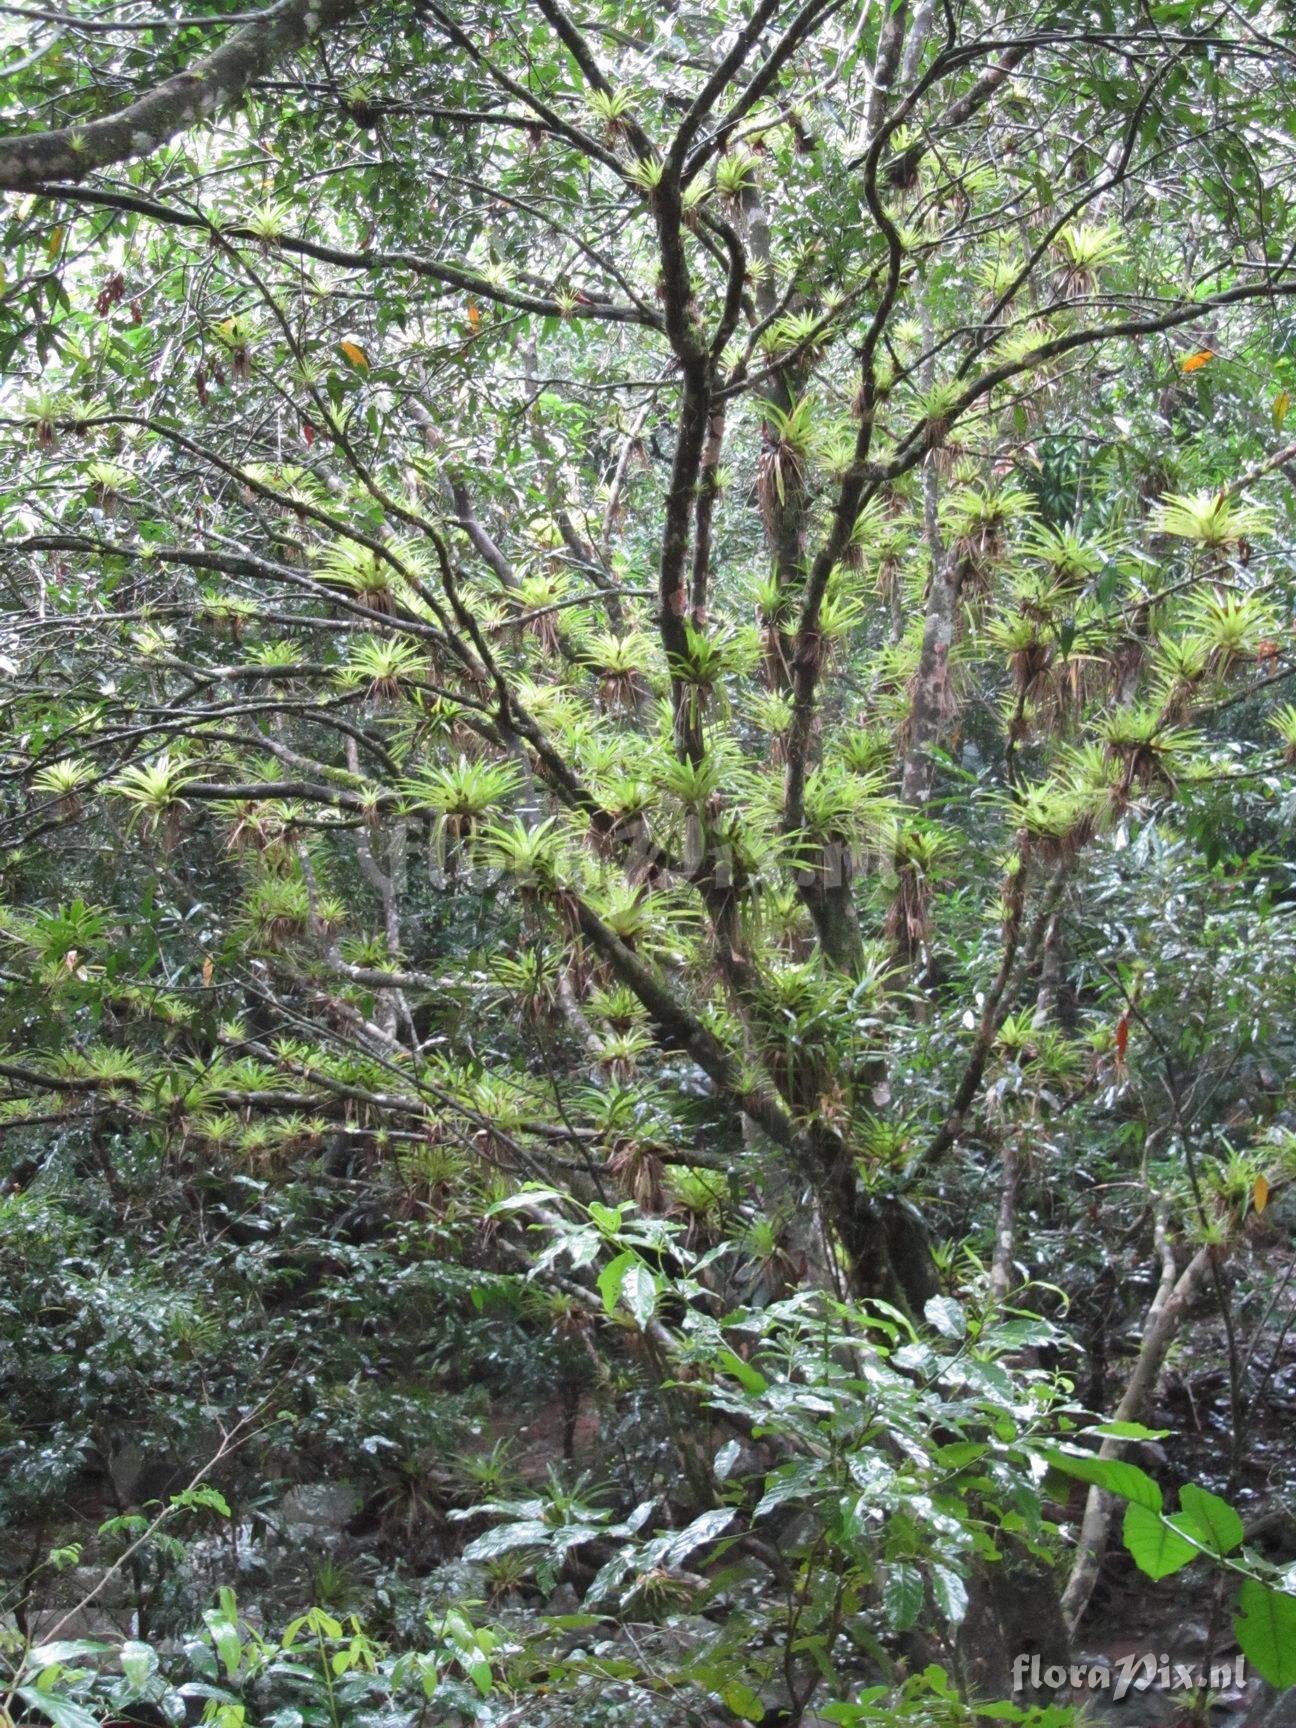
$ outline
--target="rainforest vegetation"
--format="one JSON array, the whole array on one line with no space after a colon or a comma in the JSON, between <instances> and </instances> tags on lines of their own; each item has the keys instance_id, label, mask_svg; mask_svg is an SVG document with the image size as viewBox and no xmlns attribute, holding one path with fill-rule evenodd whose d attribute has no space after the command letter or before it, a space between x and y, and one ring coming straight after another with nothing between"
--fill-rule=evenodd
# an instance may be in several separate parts
<instances>
[{"instance_id":1,"label":"rainforest vegetation","mask_svg":"<svg viewBox=\"0 0 1296 1728\"><path fill-rule=\"evenodd\" d=\"M0 18L0 1722L25 1728L365 1728L1070 1723L1132 1708L1068 1671L1136 1648L1240 1668L1149 1692L1155 1723L1286 1723L1296 1671L1296 1256L1296 17L1288 0L258 0L14 0Z\"/></svg>"}]
</instances>

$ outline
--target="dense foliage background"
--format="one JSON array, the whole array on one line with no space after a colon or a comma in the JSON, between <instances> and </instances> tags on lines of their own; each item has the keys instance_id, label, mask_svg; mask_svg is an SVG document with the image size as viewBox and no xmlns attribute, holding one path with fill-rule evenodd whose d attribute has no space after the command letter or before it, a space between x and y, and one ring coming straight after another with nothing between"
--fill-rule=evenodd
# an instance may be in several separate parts
<instances>
[{"instance_id":1,"label":"dense foliage background","mask_svg":"<svg viewBox=\"0 0 1296 1728\"><path fill-rule=\"evenodd\" d=\"M1139 1647L1250 1663L1250 1689L1181 1685L1156 1719L1237 1720L1296 1679L1292 1412L1293 926L1296 34L1281 1L680 5L283 0L265 10L6 6L0 348L0 1401L4 1710L15 1723L528 1723L1069 1722L1076 1700L1013 1665Z\"/></svg>"}]
</instances>

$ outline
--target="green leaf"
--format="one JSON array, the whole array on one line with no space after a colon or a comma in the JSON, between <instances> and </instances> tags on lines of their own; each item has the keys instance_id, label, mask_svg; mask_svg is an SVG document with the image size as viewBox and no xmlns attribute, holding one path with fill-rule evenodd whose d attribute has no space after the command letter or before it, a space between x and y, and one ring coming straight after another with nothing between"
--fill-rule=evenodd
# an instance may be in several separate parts
<instances>
[{"instance_id":1,"label":"green leaf","mask_svg":"<svg viewBox=\"0 0 1296 1728\"><path fill-rule=\"evenodd\" d=\"M720 1694L727 1708L736 1716L745 1721L759 1723L764 1719L765 1708L758 1694L741 1681L732 1681L725 1685Z\"/></svg>"},{"instance_id":2,"label":"green leaf","mask_svg":"<svg viewBox=\"0 0 1296 1728\"><path fill-rule=\"evenodd\" d=\"M1182 1486L1179 1492L1180 1506L1207 1546L1216 1554L1222 1556L1231 1552L1243 1542L1244 1528L1241 1517L1227 1501L1195 1484L1189 1483Z\"/></svg>"},{"instance_id":3,"label":"green leaf","mask_svg":"<svg viewBox=\"0 0 1296 1728\"><path fill-rule=\"evenodd\" d=\"M1132 1440L1160 1440L1171 1432L1167 1429L1152 1429L1138 1422L1113 1420L1085 1429L1086 1437L1127 1439Z\"/></svg>"},{"instance_id":4,"label":"green leaf","mask_svg":"<svg viewBox=\"0 0 1296 1728\"><path fill-rule=\"evenodd\" d=\"M1163 1502L1162 1492L1156 1482L1138 1467L1123 1460L1101 1458L1096 1455L1051 1448L1044 1456L1051 1467L1151 1511L1160 1512Z\"/></svg>"},{"instance_id":5,"label":"green leaf","mask_svg":"<svg viewBox=\"0 0 1296 1728\"><path fill-rule=\"evenodd\" d=\"M1251 1666L1273 1686L1283 1688L1296 1685L1296 1597L1273 1590L1251 1578L1243 1581L1238 1598L1239 1614L1233 1623L1243 1653Z\"/></svg>"},{"instance_id":6,"label":"green leaf","mask_svg":"<svg viewBox=\"0 0 1296 1728\"><path fill-rule=\"evenodd\" d=\"M73 1662L82 1656L97 1654L109 1648L108 1644L93 1640L60 1640L51 1643L35 1646L28 1655L26 1665L29 1670L36 1671L53 1665Z\"/></svg>"},{"instance_id":7,"label":"green leaf","mask_svg":"<svg viewBox=\"0 0 1296 1728\"><path fill-rule=\"evenodd\" d=\"M656 1281L647 1267L641 1263L635 1263L628 1268L621 1281L620 1294L635 1320L641 1329L645 1328L655 1313L657 1301Z\"/></svg>"},{"instance_id":8,"label":"green leaf","mask_svg":"<svg viewBox=\"0 0 1296 1728\"><path fill-rule=\"evenodd\" d=\"M139 1641L129 1640L122 1644L119 1660L123 1674L136 1692L142 1692L158 1669L158 1655L150 1645Z\"/></svg>"},{"instance_id":9,"label":"green leaf","mask_svg":"<svg viewBox=\"0 0 1296 1728\"><path fill-rule=\"evenodd\" d=\"M883 1609L889 1624L894 1631L903 1632L914 1625L922 1608L924 1593L923 1579L917 1567L905 1562L898 1562L889 1567L882 1595Z\"/></svg>"},{"instance_id":10,"label":"green leaf","mask_svg":"<svg viewBox=\"0 0 1296 1728\"><path fill-rule=\"evenodd\" d=\"M170 1497L170 1506L175 1509L196 1509L201 1508L215 1511L221 1516L227 1518L231 1517L231 1510L225 1497L216 1489L204 1484L186 1489Z\"/></svg>"},{"instance_id":11,"label":"green leaf","mask_svg":"<svg viewBox=\"0 0 1296 1728\"><path fill-rule=\"evenodd\" d=\"M938 1295L929 1299L924 1307L924 1316L932 1327L941 1335L952 1340L962 1339L966 1331L966 1320L961 1306L951 1297Z\"/></svg>"},{"instance_id":12,"label":"green leaf","mask_svg":"<svg viewBox=\"0 0 1296 1728\"><path fill-rule=\"evenodd\" d=\"M36 1687L18 1687L15 1692L27 1704L49 1718L56 1728L98 1728L97 1718L81 1704L61 1695L41 1692Z\"/></svg>"},{"instance_id":13,"label":"green leaf","mask_svg":"<svg viewBox=\"0 0 1296 1728\"><path fill-rule=\"evenodd\" d=\"M958 1626L966 1616L969 1600L966 1585L959 1574L946 1566L935 1564L931 1567L932 1593L937 1606L951 1626Z\"/></svg>"},{"instance_id":14,"label":"green leaf","mask_svg":"<svg viewBox=\"0 0 1296 1728\"><path fill-rule=\"evenodd\" d=\"M553 1532L550 1526L539 1520L523 1520L489 1530L469 1544L463 1551L463 1559L470 1561L488 1561L515 1548L546 1545Z\"/></svg>"},{"instance_id":15,"label":"green leaf","mask_svg":"<svg viewBox=\"0 0 1296 1728\"><path fill-rule=\"evenodd\" d=\"M1123 1527L1124 1544L1140 1569L1155 1581L1171 1575L1198 1557L1198 1549L1175 1530L1162 1514L1135 1503L1127 1505Z\"/></svg>"},{"instance_id":16,"label":"green leaf","mask_svg":"<svg viewBox=\"0 0 1296 1728\"><path fill-rule=\"evenodd\" d=\"M635 1263L636 1257L631 1251L627 1250L619 1254L604 1267L598 1276L597 1285L603 1301L605 1312L610 1315L615 1309L621 1293L622 1281L629 1270Z\"/></svg>"},{"instance_id":17,"label":"green leaf","mask_svg":"<svg viewBox=\"0 0 1296 1728\"><path fill-rule=\"evenodd\" d=\"M760 1395L768 1391L768 1381L761 1373L731 1350L723 1349L718 1352L716 1357L717 1365L738 1380L745 1390L754 1395Z\"/></svg>"}]
</instances>

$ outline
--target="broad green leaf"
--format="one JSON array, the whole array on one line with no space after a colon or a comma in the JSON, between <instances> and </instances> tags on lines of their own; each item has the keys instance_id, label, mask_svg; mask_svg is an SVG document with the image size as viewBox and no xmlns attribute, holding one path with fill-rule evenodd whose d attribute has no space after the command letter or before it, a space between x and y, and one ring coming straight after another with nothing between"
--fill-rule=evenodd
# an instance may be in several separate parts
<instances>
[{"instance_id":1,"label":"broad green leaf","mask_svg":"<svg viewBox=\"0 0 1296 1728\"><path fill-rule=\"evenodd\" d=\"M1086 1428L1084 1432L1086 1437L1127 1439L1132 1440L1159 1440L1165 1438L1171 1431L1166 1429L1152 1429L1138 1422L1124 1421L1110 1421Z\"/></svg>"},{"instance_id":2,"label":"broad green leaf","mask_svg":"<svg viewBox=\"0 0 1296 1728\"><path fill-rule=\"evenodd\" d=\"M1155 1581L1171 1575L1198 1557L1199 1550L1174 1529L1162 1514L1132 1502L1126 1508L1123 1525L1124 1544L1140 1569Z\"/></svg>"},{"instance_id":3,"label":"broad green leaf","mask_svg":"<svg viewBox=\"0 0 1296 1728\"><path fill-rule=\"evenodd\" d=\"M598 1275L597 1285L606 1313L610 1315L615 1309L621 1294L623 1280L630 1269L636 1262L636 1257L630 1250L625 1250L605 1265Z\"/></svg>"},{"instance_id":4,"label":"broad green leaf","mask_svg":"<svg viewBox=\"0 0 1296 1728\"><path fill-rule=\"evenodd\" d=\"M45 1716L54 1724L54 1728L98 1728L98 1718L83 1705L63 1695L43 1692L34 1687L25 1686L16 1688L16 1693L25 1703Z\"/></svg>"},{"instance_id":5,"label":"broad green leaf","mask_svg":"<svg viewBox=\"0 0 1296 1728\"><path fill-rule=\"evenodd\" d=\"M966 1318L960 1305L952 1297L937 1295L928 1300L924 1308L924 1315L933 1329L948 1339L955 1340L963 1337L966 1331Z\"/></svg>"},{"instance_id":6,"label":"broad green leaf","mask_svg":"<svg viewBox=\"0 0 1296 1728\"><path fill-rule=\"evenodd\" d=\"M547 1544L554 1532L551 1526L540 1520L523 1520L515 1523L498 1526L486 1532L465 1547L462 1558L471 1561L488 1561L514 1549L531 1546L541 1547Z\"/></svg>"},{"instance_id":7,"label":"broad green leaf","mask_svg":"<svg viewBox=\"0 0 1296 1728\"><path fill-rule=\"evenodd\" d=\"M108 1644L100 1641L80 1639L76 1640L62 1640L34 1646L27 1655L26 1666L30 1671L37 1671L55 1664L70 1664L85 1656L96 1655L110 1648Z\"/></svg>"},{"instance_id":8,"label":"broad green leaf","mask_svg":"<svg viewBox=\"0 0 1296 1728\"><path fill-rule=\"evenodd\" d=\"M924 1593L923 1578L917 1567L907 1562L897 1562L888 1567L882 1595L883 1611L893 1631L904 1632L914 1625L922 1608Z\"/></svg>"},{"instance_id":9,"label":"broad green leaf","mask_svg":"<svg viewBox=\"0 0 1296 1728\"><path fill-rule=\"evenodd\" d=\"M620 1295L640 1328L646 1327L656 1311L657 1296L656 1281L648 1267L637 1261L626 1270L620 1284Z\"/></svg>"},{"instance_id":10,"label":"broad green leaf","mask_svg":"<svg viewBox=\"0 0 1296 1728\"><path fill-rule=\"evenodd\" d=\"M1244 1528L1241 1517L1231 1505L1219 1496L1195 1484L1183 1484L1179 1491L1180 1506L1197 1531L1201 1532L1205 1545L1219 1556L1228 1555L1243 1542Z\"/></svg>"},{"instance_id":11,"label":"broad green leaf","mask_svg":"<svg viewBox=\"0 0 1296 1728\"><path fill-rule=\"evenodd\" d=\"M1157 1483L1140 1468L1124 1460L1104 1459L1095 1455L1060 1449L1051 1449L1043 1455L1051 1467L1130 1502L1156 1512L1162 1509L1163 1496Z\"/></svg>"},{"instance_id":12,"label":"broad green leaf","mask_svg":"<svg viewBox=\"0 0 1296 1728\"><path fill-rule=\"evenodd\" d=\"M762 1394L768 1390L768 1381L759 1371L731 1350L723 1349L717 1353L717 1364L739 1381L746 1391L756 1396Z\"/></svg>"},{"instance_id":13,"label":"broad green leaf","mask_svg":"<svg viewBox=\"0 0 1296 1728\"><path fill-rule=\"evenodd\" d=\"M1234 1621L1235 1631L1248 1664L1273 1686L1283 1688L1296 1685L1296 1597L1270 1588L1249 1577L1242 1583L1238 1598L1239 1613Z\"/></svg>"},{"instance_id":14,"label":"broad green leaf","mask_svg":"<svg viewBox=\"0 0 1296 1728\"><path fill-rule=\"evenodd\" d=\"M969 1600L966 1585L962 1577L952 1569L944 1565L933 1564L931 1568L932 1593L937 1607L951 1626L957 1627L966 1616Z\"/></svg>"},{"instance_id":15,"label":"broad green leaf","mask_svg":"<svg viewBox=\"0 0 1296 1728\"><path fill-rule=\"evenodd\" d=\"M721 1696L727 1708L741 1720L759 1724L765 1717L765 1707L760 1697L751 1687L740 1681L730 1681L721 1689Z\"/></svg>"},{"instance_id":16,"label":"broad green leaf","mask_svg":"<svg viewBox=\"0 0 1296 1728\"><path fill-rule=\"evenodd\" d=\"M142 1691L158 1669L158 1654L149 1644L133 1640L129 1640L122 1644L119 1659L122 1672L133 1688L138 1692Z\"/></svg>"}]
</instances>

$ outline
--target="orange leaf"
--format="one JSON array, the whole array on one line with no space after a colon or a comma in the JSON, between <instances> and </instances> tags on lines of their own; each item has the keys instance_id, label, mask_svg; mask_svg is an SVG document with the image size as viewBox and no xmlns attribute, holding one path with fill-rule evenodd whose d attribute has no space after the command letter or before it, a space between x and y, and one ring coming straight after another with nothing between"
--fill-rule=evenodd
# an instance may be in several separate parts
<instances>
[{"instance_id":1,"label":"orange leaf","mask_svg":"<svg viewBox=\"0 0 1296 1728\"><path fill-rule=\"evenodd\" d=\"M1180 362L1180 368L1182 372L1189 373L1197 370L1209 363L1215 356L1213 351L1209 349L1201 349Z\"/></svg>"},{"instance_id":2,"label":"orange leaf","mask_svg":"<svg viewBox=\"0 0 1296 1728\"><path fill-rule=\"evenodd\" d=\"M474 331L479 330L482 320L481 311L475 302L469 301L467 307L467 315L469 324Z\"/></svg>"},{"instance_id":3,"label":"orange leaf","mask_svg":"<svg viewBox=\"0 0 1296 1728\"><path fill-rule=\"evenodd\" d=\"M1254 1210L1258 1214L1264 1211L1268 1203L1270 1192L1270 1185L1265 1175L1261 1174L1255 1180L1252 1197Z\"/></svg>"},{"instance_id":4,"label":"orange leaf","mask_svg":"<svg viewBox=\"0 0 1296 1728\"><path fill-rule=\"evenodd\" d=\"M362 370L368 370L370 363L367 353L361 346L349 340L344 340L339 343L340 350L346 359L354 366Z\"/></svg>"}]
</instances>

